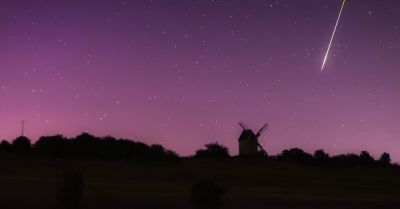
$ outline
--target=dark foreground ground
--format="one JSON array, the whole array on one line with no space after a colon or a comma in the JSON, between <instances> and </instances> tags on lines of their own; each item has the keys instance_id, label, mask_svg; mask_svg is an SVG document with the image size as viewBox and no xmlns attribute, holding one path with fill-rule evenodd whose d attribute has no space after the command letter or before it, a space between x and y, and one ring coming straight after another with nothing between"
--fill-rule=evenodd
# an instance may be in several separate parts
<instances>
[{"instance_id":1,"label":"dark foreground ground","mask_svg":"<svg viewBox=\"0 0 400 209\"><path fill-rule=\"evenodd\" d=\"M65 171L74 170L80 170L84 173L85 186L82 209L144 209L171 208L175 209L192 208L189 201L190 187L196 181L205 178L214 178L219 183L228 187L228 192L224 198L225 208L230 209L320 209L400 209L400 169L396 168L321 168L287 164L275 162L246 159L214 160L199 160L189 159L176 163L123 163L82 160L51 159L38 157L18 156L0 153L0 209L12 208L25 209L51 209L58 208L56 196L59 179Z\"/></svg>"}]
</instances>

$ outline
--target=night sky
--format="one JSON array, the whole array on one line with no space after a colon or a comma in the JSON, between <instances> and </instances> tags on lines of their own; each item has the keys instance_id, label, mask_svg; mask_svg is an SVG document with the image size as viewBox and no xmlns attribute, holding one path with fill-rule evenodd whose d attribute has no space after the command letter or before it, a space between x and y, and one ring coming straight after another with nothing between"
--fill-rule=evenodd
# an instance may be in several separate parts
<instances>
[{"instance_id":1,"label":"night sky","mask_svg":"<svg viewBox=\"0 0 400 209\"><path fill-rule=\"evenodd\" d=\"M251 128L258 129L267 121L271 127L259 138L268 153L275 154L286 148L299 147L309 152L321 148L333 154L367 150L376 157L386 150L397 163L400 159L400 0L347 0L324 71L320 69L341 4L339 0L128 0L60 0L0 1L0 139L12 140L21 134L21 120L26 120L26 135L34 141L40 136L60 133L71 137L86 131L99 136L110 135L138 140L148 143L159 143L183 155L192 154L206 143L217 142L228 146L232 154L237 154L237 139L242 129L237 123L242 120Z\"/></svg>"}]
</instances>

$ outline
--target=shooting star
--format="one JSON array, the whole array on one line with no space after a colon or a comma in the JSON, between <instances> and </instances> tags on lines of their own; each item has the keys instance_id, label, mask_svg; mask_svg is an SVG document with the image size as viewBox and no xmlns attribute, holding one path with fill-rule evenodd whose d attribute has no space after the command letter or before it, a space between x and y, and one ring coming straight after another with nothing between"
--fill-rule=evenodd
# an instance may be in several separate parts
<instances>
[{"instance_id":1,"label":"shooting star","mask_svg":"<svg viewBox=\"0 0 400 209\"><path fill-rule=\"evenodd\" d=\"M323 70L325 65L328 57L331 46L332 43L335 35L338 24L344 7L346 0L343 0L341 8L337 19L336 22L331 38L326 52L324 57L321 69L322 72Z\"/></svg>"}]
</instances>

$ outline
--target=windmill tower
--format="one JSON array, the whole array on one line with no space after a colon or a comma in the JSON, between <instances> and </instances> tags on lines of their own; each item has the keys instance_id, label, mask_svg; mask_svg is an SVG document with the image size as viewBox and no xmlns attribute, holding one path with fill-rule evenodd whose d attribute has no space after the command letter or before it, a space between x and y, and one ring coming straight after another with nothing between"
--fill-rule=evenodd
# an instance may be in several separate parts
<instances>
[{"instance_id":1,"label":"windmill tower","mask_svg":"<svg viewBox=\"0 0 400 209\"><path fill-rule=\"evenodd\" d=\"M264 149L258 141L259 136L269 127L268 123L265 123L262 127L256 134L250 129L242 122L239 122L239 124L243 129L243 130L238 140L239 142L239 156L252 156L257 155L262 153L266 153Z\"/></svg>"}]
</instances>

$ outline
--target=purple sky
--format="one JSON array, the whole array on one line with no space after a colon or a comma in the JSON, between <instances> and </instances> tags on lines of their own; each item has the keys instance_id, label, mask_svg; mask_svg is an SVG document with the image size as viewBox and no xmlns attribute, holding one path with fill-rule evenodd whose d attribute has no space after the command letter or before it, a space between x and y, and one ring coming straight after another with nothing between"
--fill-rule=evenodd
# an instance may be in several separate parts
<instances>
[{"instance_id":1,"label":"purple sky","mask_svg":"<svg viewBox=\"0 0 400 209\"><path fill-rule=\"evenodd\" d=\"M385 151L389 151L396 162L400 161L400 0L349 0L345 6L324 72L320 68L341 3L337 0L142 0L34 0L3 0L0 5L0 138L13 139L20 134L20 120L26 120L26 134L35 141L39 136L60 133L70 137L86 131L99 136L106 135L131 138L149 143L159 143L184 155L193 153L207 143L216 141L228 146L233 154L237 153L237 138L241 131L238 121L243 120L250 128L259 129L267 120L271 126L261 137L261 142L269 153L273 154L295 146L310 152L322 148L334 154L367 150L376 156Z\"/></svg>"}]
</instances>

